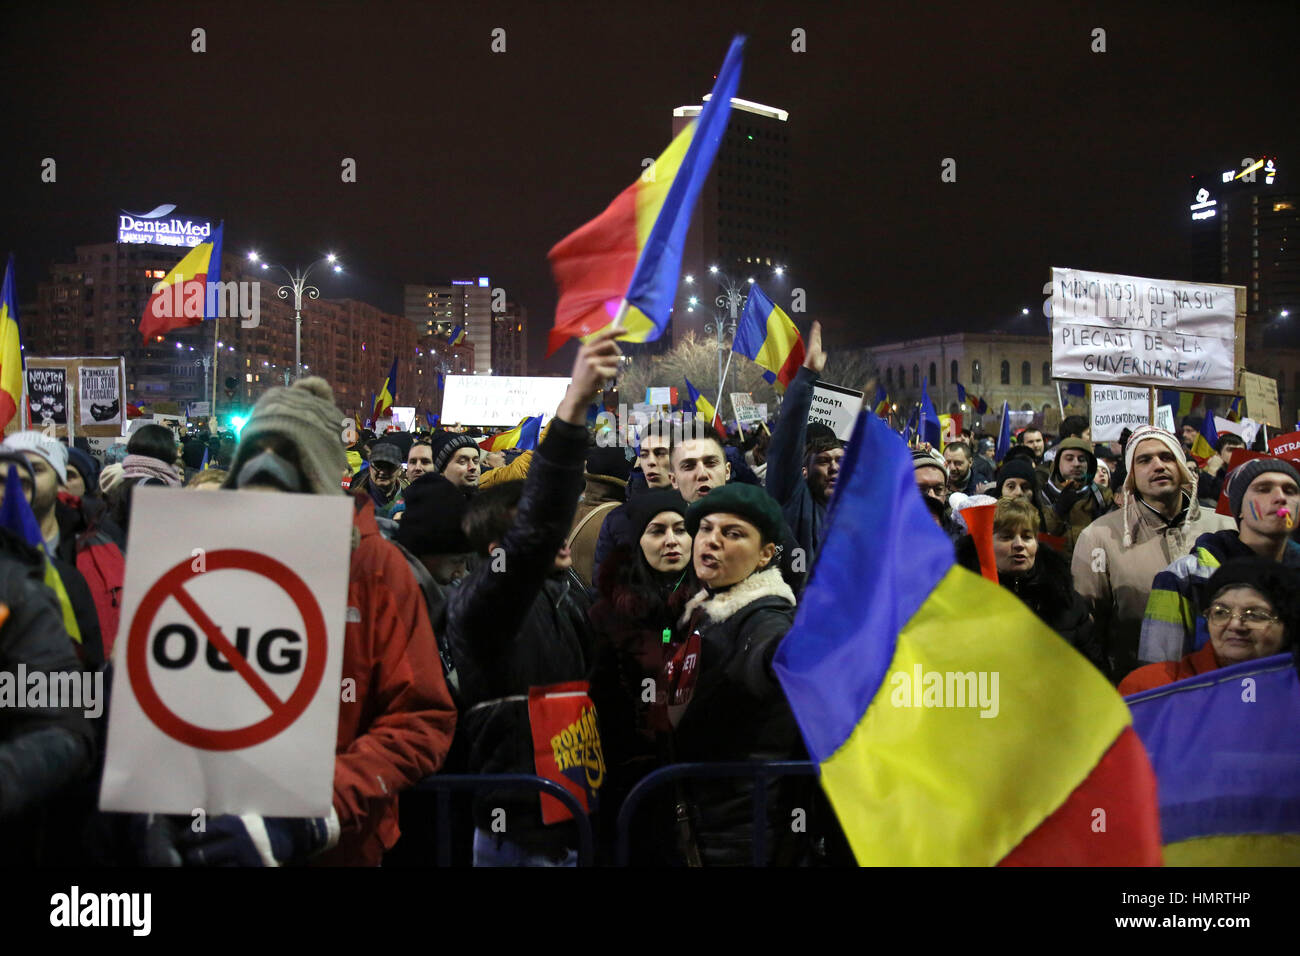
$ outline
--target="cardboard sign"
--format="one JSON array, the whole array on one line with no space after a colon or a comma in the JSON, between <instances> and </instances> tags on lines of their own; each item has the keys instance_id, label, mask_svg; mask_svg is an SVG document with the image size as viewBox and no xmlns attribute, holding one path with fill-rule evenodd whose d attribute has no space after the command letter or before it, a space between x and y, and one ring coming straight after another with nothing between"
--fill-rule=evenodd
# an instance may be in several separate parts
<instances>
[{"instance_id":1,"label":"cardboard sign","mask_svg":"<svg viewBox=\"0 0 1300 956\"><path fill-rule=\"evenodd\" d=\"M1176 434L1174 413L1171 405L1162 405L1157 407L1155 425L1163 430Z\"/></svg>"},{"instance_id":2,"label":"cardboard sign","mask_svg":"<svg viewBox=\"0 0 1300 956\"><path fill-rule=\"evenodd\" d=\"M1118 441L1125 427L1131 430L1149 423L1149 404L1150 394L1148 389L1117 386L1104 386L1092 385L1090 405L1091 415L1091 435L1094 442Z\"/></svg>"},{"instance_id":3,"label":"cardboard sign","mask_svg":"<svg viewBox=\"0 0 1300 956\"><path fill-rule=\"evenodd\" d=\"M484 376L479 375L446 375L441 421L455 424L497 427L514 427L524 418L543 413L543 425L552 418L566 391L570 381L568 377Z\"/></svg>"},{"instance_id":4,"label":"cardboard sign","mask_svg":"<svg viewBox=\"0 0 1300 956\"><path fill-rule=\"evenodd\" d=\"M121 427L124 417L118 370L115 366L83 366L78 369L78 387L80 418L79 425L112 425Z\"/></svg>"},{"instance_id":5,"label":"cardboard sign","mask_svg":"<svg viewBox=\"0 0 1300 956\"><path fill-rule=\"evenodd\" d=\"M103 810L185 814L256 813L271 816L324 816L331 809L351 536L352 509L346 497L230 492L199 495L180 489L141 486L133 500L121 620L100 804Z\"/></svg>"},{"instance_id":6,"label":"cardboard sign","mask_svg":"<svg viewBox=\"0 0 1300 956\"><path fill-rule=\"evenodd\" d=\"M55 438L120 436L125 419L125 359L121 357L26 357L26 414L20 421L30 428L52 428Z\"/></svg>"},{"instance_id":7,"label":"cardboard sign","mask_svg":"<svg viewBox=\"0 0 1300 956\"><path fill-rule=\"evenodd\" d=\"M862 403L863 392L850 389L824 382L816 382L814 387L808 422L818 422L829 426L841 440L846 441L851 437L853 426Z\"/></svg>"},{"instance_id":8,"label":"cardboard sign","mask_svg":"<svg viewBox=\"0 0 1300 956\"><path fill-rule=\"evenodd\" d=\"M1056 378L1131 384L1183 390L1231 392L1236 386L1236 287L1203 284L1056 268L1052 269L1052 376Z\"/></svg>"},{"instance_id":9,"label":"cardboard sign","mask_svg":"<svg viewBox=\"0 0 1300 956\"><path fill-rule=\"evenodd\" d=\"M1282 427L1276 379L1242 370L1241 377L1241 393L1245 401L1248 414L1253 420L1278 428Z\"/></svg>"},{"instance_id":10,"label":"cardboard sign","mask_svg":"<svg viewBox=\"0 0 1300 956\"><path fill-rule=\"evenodd\" d=\"M764 420L758 414L758 407L749 393L731 393L731 399L737 422L742 424Z\"/></svg>"}]
</instances>

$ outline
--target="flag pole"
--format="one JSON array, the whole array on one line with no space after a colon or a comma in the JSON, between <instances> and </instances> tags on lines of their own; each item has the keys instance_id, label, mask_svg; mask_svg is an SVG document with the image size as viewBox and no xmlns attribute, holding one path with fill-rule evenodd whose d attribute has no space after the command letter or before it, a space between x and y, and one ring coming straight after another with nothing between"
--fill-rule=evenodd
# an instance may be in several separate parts
<instances>
[{"instance_id":1,"label":"flag pole","mask_svg":"<svg viewBox=\"0 0 1300 956\"><path fill-rule=\"evenodd\" d=\"M218 314L214 316L214 338L212 368L212 382L210 411L209 418L210 422L216 415L216 401L219 351L218 347L219 333L220 310L217 310Z\"/></svg>"},{"instance_id":2,"label":"flag pole","mask_svg":"<svg viewBox=\"0 0 1300 956\"><path fill-rule=\"evenodd\" d=\"M715 413L721 406L721 397L725 385L725 381L728 373L732 358L735 353L733 348L728 354L727 362L725 364L723 374L719 384L717 399L715 402Z\"/></svg>"}]
</instances>

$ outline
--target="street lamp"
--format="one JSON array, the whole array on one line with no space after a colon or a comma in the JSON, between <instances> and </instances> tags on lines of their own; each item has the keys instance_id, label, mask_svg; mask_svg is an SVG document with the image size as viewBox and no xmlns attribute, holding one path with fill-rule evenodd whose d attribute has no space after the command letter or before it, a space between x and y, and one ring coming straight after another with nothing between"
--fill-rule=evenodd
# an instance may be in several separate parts
<instances>
[{"instance_id":1,"label":"street lamp","mask_svg":"<svg viewBox=\"0 0 1300 956\"><path fill-rule=\"evenodd\" d=\"M312 272L320 264L330 265L335 273L340 273L343 269L335 254L331 253L310 264L305 270L296 267L294 272L290 272L286 267L277 264L276 267L283 271L289 280L289 284L277 287L277 296L287 300L291 291L293 295L295 314L295 363L293 375L295 379L301 376L301 350L302 298L304 293L313 300L320 297L319 288L306 284ZM267 270L271 264L262 260L257 252L250 252L247 257L251 262L259 264L263 270Z\"/></svg>"}]
</instances>

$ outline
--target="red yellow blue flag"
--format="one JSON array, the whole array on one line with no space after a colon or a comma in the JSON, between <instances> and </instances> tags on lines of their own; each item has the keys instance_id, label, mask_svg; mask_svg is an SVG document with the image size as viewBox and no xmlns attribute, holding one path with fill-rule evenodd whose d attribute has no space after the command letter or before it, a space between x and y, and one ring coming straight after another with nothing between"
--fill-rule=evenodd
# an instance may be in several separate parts
<instances>
[{"instance_id":1,"label":"red yellow blue flag","mask_svg":"<svg viewBox=\"0 0 1300 956\"><path fill-rule=\"evenodd\" d=\"M548 253L559 294L554 325L549 338L549 355L572 337L587 337L612 324L625 301L622 341L641 342L656 340L666 326L674 303L685 241L692 214L726 128L741 69L744 38L737 35L732 42L709 98L698 117L675 137L663 154L630 186L620 193L603 213L557 243Z\"/></svg>"},{"instance_id":2,"label":"red yellow blue flag","mask_svg":"<svg viewBox=\"0 0 1300 956\"><path fill-rule=\"evenodd\" d=\"M377 396L372 398L372 422L377 422L384 413L395 403L397 358L395 357L391 368Z\"/></svg>"},{"instance_id":3,"label":"red yellow blue flag","mask_svg":"<svg viewBox=\"0 0 1300 956\"><path fill-rule=\"evenodd\" d=\"M1300 858L1300 766L1296 758L1296 729L1300 724L1300 681L1290 652L1229 666L1127 697L1134 725L1158 777L1160 825L1166 865L1294 865Z\"/></svg>"},{"instance_id":4,"label":"red yellow blue flag","mask_svg":"<svg viewBox=\"0 0 1300 956\"><path fill-rule=\"evenodd\" d=\"M0 299L0 431L10 423L21 405L24 386L24 367L14 281L14 258L11 253L7 262Z\"/></svg>"},{"instance_id":5,"label":"red yellow blue flag","mask_svg":"<svg viewBox=\"0 0 1300 956\"><path fill-rule=\"evenodd\" d=\"M726 435L725 430L715 408L698 390L689 379L685 379L688 392L690 406L698 416L702 416L707 419L725 440Z\"/></svg>"},{"instance_id":6,"label":"red yellow blue flag","mask_svg":"<svg viewBox=\"0 0 1300 956\"><path fill-rule=\"evenodd\" d=\"M220 281L221 261L224 224L218 224L212 231L211 239L192 248L164 278L156 284L144 311L139 327L143 342L176 329L200 324L203 320L217 317L219 307L216 283Z\"/></svg>"},{"instance_id":7,"label":"red yellow blue flag","mask_svg":"<svg viewBox=\"0 0 1300 956\"><path fill-rule=\"evenodd\" d=\"M778 382L784 387L788 387L804 360L804 344L798 329L786 313L767 296L757 284L751 284L745 306L733 340L733 350L753 361L765 370L763 376L769 383Z\"/></svg>"},{"instance_id":8,"label":"red yellow blue flag","mask_svg":"<svg viewBox=\"0 0 1300 956\"><path fill-rule=\"evenodd\" d=\"M952 544L935 523L917 491L908 448L878 417L860 414L837 482L836 499L816 569L773 665L842 828L861 865L1159 865L1160 851L1155 778L1123 701L1103 675L1010 592L956 564Z\"/></svg>"},{"instance_id":9,"label":"red yellow blue flag","mask_svg":"<svg viewBox=\"0 0 1300 956\"><path fill-rule=\"evenodd\" d=\"M531 450L537 447L543 415L539 415L525 418L515 427L479 442L479 448L488 451L499 451L507 449Z\"/></svg>"}]
</instances>

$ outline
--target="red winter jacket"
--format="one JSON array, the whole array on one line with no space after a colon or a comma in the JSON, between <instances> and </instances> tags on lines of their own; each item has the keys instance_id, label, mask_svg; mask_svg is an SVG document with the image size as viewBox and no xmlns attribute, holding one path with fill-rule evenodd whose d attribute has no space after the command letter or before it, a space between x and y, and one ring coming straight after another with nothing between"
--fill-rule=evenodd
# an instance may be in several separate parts
<instances>
[{"instance_id":1,"label":"red winter jacket","mask_svg":"<svg viewBox=\"0 0 1300 956\"><path fill-rule=\"evenodd\" d=\"M441 767L455 730L456 712L444 680L437 646L420 590L400 550L380 536L369 497L354 498L354 545L350 565L342 676L344 681L338 726L333 805L342 827L338 845L315 860L324 865L379 865L383 853L398 840L398 793ZM346 682L350 678L356 683L354 693Z\"/></svg>"}]
</instances>

